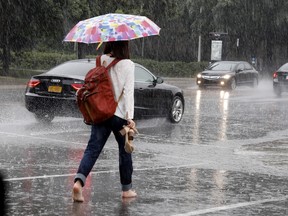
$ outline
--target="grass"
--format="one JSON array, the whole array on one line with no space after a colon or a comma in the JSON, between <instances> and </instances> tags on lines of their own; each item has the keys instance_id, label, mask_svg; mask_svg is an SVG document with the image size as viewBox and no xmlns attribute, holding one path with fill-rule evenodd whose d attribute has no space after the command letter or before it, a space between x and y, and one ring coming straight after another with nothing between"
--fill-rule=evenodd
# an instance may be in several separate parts
<instances>
[{"instance_id":1,"label":"grass","mask_svg":"<svg viewBox=\"0 0 288 216\"><path fill-rule=\"evenodd\" d=\"M28 83L29 78L18 78L12 77L0 76L0 85L26 85L27 81Z\"/></svg>"}]
</instances>

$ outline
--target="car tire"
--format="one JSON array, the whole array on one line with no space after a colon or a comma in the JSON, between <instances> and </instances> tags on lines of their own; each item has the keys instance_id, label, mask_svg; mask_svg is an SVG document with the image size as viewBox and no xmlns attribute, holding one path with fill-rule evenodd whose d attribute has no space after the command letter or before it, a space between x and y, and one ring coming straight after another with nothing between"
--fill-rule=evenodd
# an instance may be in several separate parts
<instances>
[{"instance_id":1,"label":"car tire","mask_svg":"<svg viewBox=\"0 0 288 216\"><path fill-rule=\"evenodd\" d=\"M235 77L233 77L229 80L231 81L228 83L227 89L230 90L234 90L236 87L236 81Z\"/></svg>"},{"instance_id":2,"label":"car tire","mask_svg":"<svg viewBox=\"0 0 288 216\"><path fill-rule=\"evenodd\" d=\"M170 110L169 115L168 117L171 122L174 123L179 123L181 121L184 111L184 106L183 99L181 97L177 96L176 95L173 99L172 106Z\"/></svg>"},{"instance_id":3,"label":"car tire","mask_svg":"<svg viewBox=\"0 0 288 216\"><path fill-rule=\"evenodd\" d=\"M42 123L51 123L51 122L54 118L55 116L52 114L51 114L35 113L35 116L36 120Z\"/></svg>"}]
</instances>

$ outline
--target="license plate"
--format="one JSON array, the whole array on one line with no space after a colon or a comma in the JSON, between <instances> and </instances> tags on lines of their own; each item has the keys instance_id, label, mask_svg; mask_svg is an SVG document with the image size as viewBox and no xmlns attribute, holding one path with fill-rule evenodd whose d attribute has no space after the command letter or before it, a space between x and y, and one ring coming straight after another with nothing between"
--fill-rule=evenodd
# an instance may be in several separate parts
<instances>
[{"instance_id":1,"label":"license plate","mask_svg":"<svg viewBox=\"0 0 288 216\"><path fill-rule=\"evenodd\" d=\"M60 86L49 86L48 88L48 92L59 93L63 92L62 91L62 87Z\"/></svg>"}]
</instances>

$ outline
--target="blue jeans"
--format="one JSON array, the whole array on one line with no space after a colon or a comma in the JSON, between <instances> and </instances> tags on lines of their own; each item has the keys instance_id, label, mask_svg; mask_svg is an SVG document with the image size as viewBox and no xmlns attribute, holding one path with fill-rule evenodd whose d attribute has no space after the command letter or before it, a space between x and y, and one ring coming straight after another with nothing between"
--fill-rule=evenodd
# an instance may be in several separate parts
<instances>
[{"instance_id":1,"label":"blue jeans","mask_svg":"<svg viewBox=\"0 0 288 216\"><path fill-rule=\"evenodd\" d=\"M92 169L102 150L108 138L113 131L115 138L118 143L119 153L119 162L120 180L122 187L122 191L129 191L132 187L132 173L133 171L132 158L131 154L127 153L124 148L125 142L125 136L122 136L119 132L123 127L123 125L127 125L127 121L114 115L114 116L107 120L102 123L93 125L92 126L90 138L82 159L80 164L76 175L73 182L75 182L79 179L83 187L84 186L88 175Z\"/></svg>"}]
</instances>

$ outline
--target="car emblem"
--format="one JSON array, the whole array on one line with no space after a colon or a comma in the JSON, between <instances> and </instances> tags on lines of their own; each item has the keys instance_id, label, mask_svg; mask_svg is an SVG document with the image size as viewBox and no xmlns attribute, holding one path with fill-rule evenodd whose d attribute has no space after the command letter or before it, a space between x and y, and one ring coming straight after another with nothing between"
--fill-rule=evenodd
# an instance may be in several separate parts
<instances>
[{"instance_id":1,"label":"car emblem","mask_svg":"<svg viewBox=\"0 0 288 216\"><path fill-rule=\"evenodd\" d=\"M62 81L59 79L51 79L50 82L55 83L60 83Z\"/></svg>"}]
</instances>

